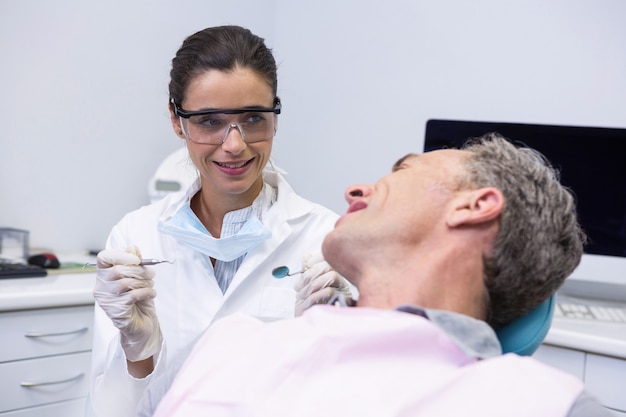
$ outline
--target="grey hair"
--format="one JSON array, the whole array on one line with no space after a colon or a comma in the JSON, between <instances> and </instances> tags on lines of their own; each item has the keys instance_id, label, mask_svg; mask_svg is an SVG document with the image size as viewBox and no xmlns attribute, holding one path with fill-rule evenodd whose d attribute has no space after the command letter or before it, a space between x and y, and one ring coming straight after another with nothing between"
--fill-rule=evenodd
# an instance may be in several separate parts
<instances>
[{"instance_id":1,"label":"grey hair","mask_svg":"<svg viewBox=\"0 0 626 417\"><path fill-rule=\"evenodd\" d=\"M500 135L492 133L468 141L462 149L472 152L465 164L469 176L461 181L471 187L495 187L504 194L505 205L500 217L500 226L491 255L484 259L485 271L485 280L489 301L488 323L494 328L498 329L532 310L553 295L580 262L586 238L577 220L575 200L571 192L560 183L559 173L554 169L546 158L534 149L516 146Z\"/></svg>"}]
</instances>

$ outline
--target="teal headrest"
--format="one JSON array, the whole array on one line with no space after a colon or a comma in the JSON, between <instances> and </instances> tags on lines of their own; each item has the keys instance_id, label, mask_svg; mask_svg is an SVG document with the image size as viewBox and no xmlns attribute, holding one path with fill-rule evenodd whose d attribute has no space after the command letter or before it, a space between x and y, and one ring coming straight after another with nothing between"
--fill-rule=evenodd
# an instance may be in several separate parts
<instances>
[{"instance_id":1,"label":"teal headrest","mask_svg":"<svg viewBox=\"0 0 626 417\"><path fill-rule=\"evenodd\" d=\"M504 353L515 353L519 355L528 356L532 355L541 344L546 336L551 325L553 314L556 295L554 295L526 315L519 318L503 328L496 332Z\"/></svg>"}]
</instances>

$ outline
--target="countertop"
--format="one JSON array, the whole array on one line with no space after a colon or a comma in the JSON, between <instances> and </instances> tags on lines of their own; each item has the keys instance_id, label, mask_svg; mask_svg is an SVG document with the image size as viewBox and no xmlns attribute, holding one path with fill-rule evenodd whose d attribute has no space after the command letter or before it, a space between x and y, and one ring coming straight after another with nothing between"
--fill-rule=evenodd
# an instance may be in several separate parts
<instances>
[{"instance_id":1,"label":"countertop","mask_svg":"<svg viewBox=\"0 0 626 417\"><path fill-rule=\"evenodd\" d=\"M610 323L569 319L554 318L552 325L545 339L544 343L550 345L588 352L603 355L626 359L626 324Z\"/></svg>"},{"instance_id":2,"label":"countertop","mask_svg":"<svg viewBox=\"0 0 626 417\"><path fill-rule=\"evenodd\" d=\"M610 322L598 320L589 320L564 317L556 311L551 326L544 342L545 344L619 358L626 359L626 322ZM615 283L598 281L572 280L567 281L557 294L557 302L562 301L626 309L626 286L620 282Z\"/></svg>"},{"instance_id":3,"label":"countertop","mask_svg":"<svg viewBox=\"0 0 626 417\"><path fill-rule=\"evenodd\" d=\"M62 270L49 270L47 277L7 279L0 279L0 311L8 311L94 304L92 293L95 281L95 268L82 268L81 263L88 262L94 262L94 258L83 257L77 260L73 268L62 262ZM620 358L626 359L626 324L605 323L576 320L555 317L544 342L546 344Z\"/></svg>"},{"instance_id":4,"label":"countertop","mask_svg":"<svg viewBox=\"0 0 626 417\"><path fill-rule=\"evenodd\" d=\"M41 277L6 279L0 279L0 311L7 311L70 306L94 304L92 293L95 281L95 268L87 267L83 269L82 265L86 262L94 262L96 258L83 255L58 255L61 265L61 269L49 269L47 276Z\"/></svg>"},{"instance_id":5,"label":"countertop","mask_svg":"<svg viewBox=\"0 0 626 417\"><path fill-rule=\"evenodd\" d=\"M0 311L6 311L68 306L94 304L92 293L95 281L95 271L86 273L50 274L45 277L9 279L0 279Z\"/></svg>"}]
</instances>

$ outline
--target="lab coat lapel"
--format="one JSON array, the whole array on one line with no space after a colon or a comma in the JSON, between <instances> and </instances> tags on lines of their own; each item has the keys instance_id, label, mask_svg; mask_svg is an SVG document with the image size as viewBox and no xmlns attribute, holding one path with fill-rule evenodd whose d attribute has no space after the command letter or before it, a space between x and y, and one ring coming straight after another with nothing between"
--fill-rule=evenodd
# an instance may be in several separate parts
<instances>
[{"instance_id":1,"label":"lab coat lapel","mask_svg":"<svg viewBox=\"0 0 626 417\"><path fill-rule=\"evenodd\" d=\"M258 247L247 254L244 261L235 275L228 289L225 294L226 297L229 297L245 279L254 279L256 275L267 268L262 268L264 262L274 258L273 254L292 233L292 228L288 223L283 222L272 227L272 236Z\"/></svg>"},{"instance_id":2,"label":"lab coat lapel","mask_svg":"<svg viewBox=\"0 0 626 417\"><path fill-rule=\"evenodd\" d=\"M307 215L312 209L311 203L297 195L280 173L267 170L264 174L264 180L278 190L277 199L267 212L263 213L263 223L269 227L272 233L271 237L246 255L246 258L235 275L229 287L224 295L227 299L233 294L245 279L253 279L267 269L268 275L275 265L263 265L264 262L271 262L275 259L274 254L284 241L289 238L294 231L291 222Z\"/></svg>"}]
</instances>

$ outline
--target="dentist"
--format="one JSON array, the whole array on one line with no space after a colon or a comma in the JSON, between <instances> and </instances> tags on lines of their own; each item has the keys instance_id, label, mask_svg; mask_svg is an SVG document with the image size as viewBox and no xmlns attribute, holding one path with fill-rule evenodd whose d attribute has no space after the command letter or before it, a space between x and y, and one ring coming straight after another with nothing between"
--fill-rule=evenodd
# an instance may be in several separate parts
<instances>
[{"instance_id":1,"label":"dentist","mask_svg":"<svg viewBox=\"0 0 626 417\"><path fill-rule=\"evenodd\" d=\"M186 38L172 61L169 89L169 110L174 133L186 143L190 159L198 173L198 178L187 191L166 196L163 200L129 213L112 229L104 250L98 256L94 338L89 413L100 416L134 415L137 403L149 382L165 371L172 360L218 318L238 311L266 321L291 318L313 304L326 302L336 291L351 297L349 284L330 268L320 256L302 257L320 251L323 238L333 227L338 215L298 196L271 162L270 157L282 105L277 95L277 69L274 57L261 38L239 26L223 26L204 29ZM305 269L304 273L281 279L275 279L270 271L279 264ZM141 256L172 261L151 267L139 266Z\"/></svg>"}]
</instances>

